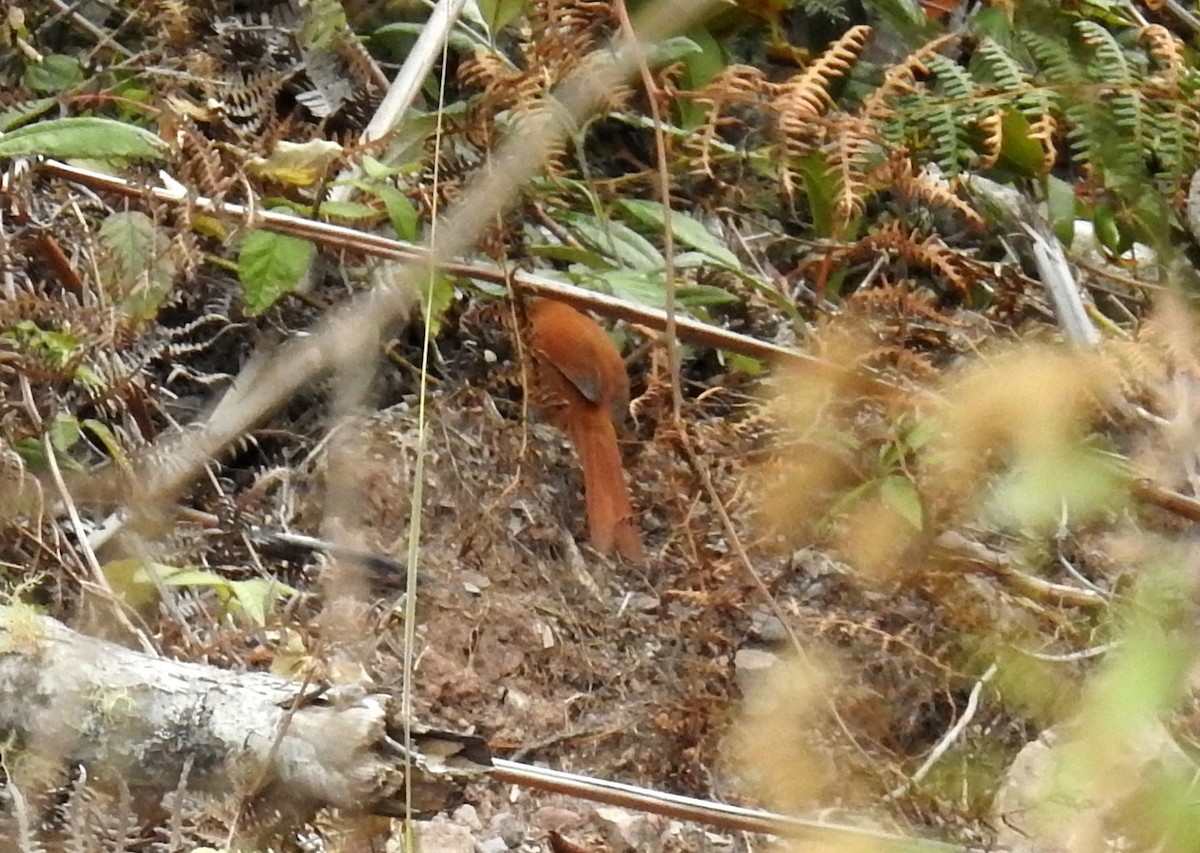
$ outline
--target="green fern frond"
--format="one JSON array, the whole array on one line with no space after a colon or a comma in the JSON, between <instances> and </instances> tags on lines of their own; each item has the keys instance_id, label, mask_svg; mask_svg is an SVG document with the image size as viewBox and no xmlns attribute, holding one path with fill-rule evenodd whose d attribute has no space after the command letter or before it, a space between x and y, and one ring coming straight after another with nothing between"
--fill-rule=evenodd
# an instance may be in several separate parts
<instances>
[{"instance_id":1,"label":"green fern frond","mask_svg":"<svg viewBox=\"0 0 1200 853\"><path fill-rule=\"evenodd\" d=\"M1077 22L1075 26L1083 41L1093 48L1095 61L1088 66L1094 80L1109 84L1127 84L1133 81L1133 73L1125 52L1112 33L1094 21L1086 20Z\"/></svg>"},{"instance_id":2,"label":"green fern frond","mask_svg":"<svg viewBox=\"0 0 1200 853\"><path fill-rule=\"evenodd\" d=\"M927 58L927 67L936 78L942 92L949 99L965 103L969 101L975 93L976 86L968 72L956 62L939 54L934 54Z\"/></svg>"},{"instance_id":3,"label":"green fern frond","mask_svg":"<svg viewBox=\"0 0 1200 853\"><path fill-rule=\"evenodd\" d=\"M977 56L982 68L996 87L1004 91L1010 92L1027 88L1030 82L1029 76L1019 62L994 39L985 38L978 47Z\"/></svg>"},{"instance_id":4,"label":"green fern frond","mask_svg":"<svg viewBox=\"0 0 1200 853\"><path fill-rule=\"evenodd\" d=\"M1030 29L1026 29L1019 32L1020 41L1037 62L1044 77L1060 85L1082 83L1086 81L1080 62L1073 54L1069 44L1053 34Z\"/></svg>"},{"instance_id":5,"label":"green fern frond","mask_svg":"<svg viewBox=\"0 0 1200 853\"><path fill-rule=\"evenodd\" d=\"M961 114L949 106L934 108L929 115L928 128L933 141L934 156L940 168L949 173L957 173L975 157L968 137L969 127L962 119Z\"/></svg>"},{"instance_id":6,"label":"green fern frond","mask_svg":"<svg viewBox=\"0 0 1200 853\"><path fill-rule=\"evenodd\" d=\"M848 0L801 0L798 4L805 14L811 16L817 14L822 14L837 21L844 21L849 19L848 8Z\"/></svg>"}]
</instances>

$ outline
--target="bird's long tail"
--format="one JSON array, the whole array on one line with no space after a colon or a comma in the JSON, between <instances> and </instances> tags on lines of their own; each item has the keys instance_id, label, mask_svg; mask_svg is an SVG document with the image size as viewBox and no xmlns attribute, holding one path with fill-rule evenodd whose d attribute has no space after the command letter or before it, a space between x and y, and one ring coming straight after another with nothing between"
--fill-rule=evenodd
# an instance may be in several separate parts
<instances>
[{"instance_id":1,"label":"bird's long tail","mask_svg":"<svg viewBox=\"0 0 1200 853\"><path fill-rule=\"evenodd\" d=\"M639 561L644 555L644 550L630 501L614 426L607 412L597 409L571 425L570 434L582 466L590 541L597 549L606 553L615 548L623 558Z\"/></svg>"}]
</instances>

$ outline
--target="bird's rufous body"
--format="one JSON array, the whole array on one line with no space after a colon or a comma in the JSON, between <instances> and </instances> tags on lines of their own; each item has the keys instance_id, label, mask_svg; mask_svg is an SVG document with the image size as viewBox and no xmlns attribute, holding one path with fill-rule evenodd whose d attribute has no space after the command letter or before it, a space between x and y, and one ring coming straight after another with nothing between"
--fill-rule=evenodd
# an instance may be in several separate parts
<instances>
[{"instance_id":1,"label":"bird's rufous body","mask_svg":"<svg viewBox=\"0 0 1200 853\"><path fill-rule=\"evenodd\" d=\"M589 537L593 545L602 552L616 551L627 559L636 560L645 555L629 496L614 424L624 419L629 401L629 383L622 356L602 327L589 317L563 302L537 298L528 302L529 344L534 364L535 402L546 418L568 435L578 454L583 475Z\"/></svg>"}]
</instances>

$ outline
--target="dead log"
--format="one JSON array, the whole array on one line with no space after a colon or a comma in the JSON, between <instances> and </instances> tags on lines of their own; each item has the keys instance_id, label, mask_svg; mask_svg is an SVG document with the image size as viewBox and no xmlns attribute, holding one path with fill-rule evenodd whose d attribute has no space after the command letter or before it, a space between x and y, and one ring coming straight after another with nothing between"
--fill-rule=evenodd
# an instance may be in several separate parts
<instances>
[{"instance_id":1,"label":"dead log","mask_svg":"<svg viewBox=\"0 0 1200 853\"><path fill-rule=\"evenodd\" d=\"M404 730L393 697L360 688L321 689L258 672L233 672L206 665L152 657L115 644L84 636L24 606L0 607L0 752L16 786L34 781L11 768L37 768L43 781L49 766L66 773L81 767L93 783L109 780L144 802L160 803L166 794L177 791L243 798L258 813L305 820L322 807L385 815L403 814L406 803ZM418 813L444 808L466 780L487 771L491 761L480 739L413 727L411 755L413 802Z\"/></svg>"}]
</instances>

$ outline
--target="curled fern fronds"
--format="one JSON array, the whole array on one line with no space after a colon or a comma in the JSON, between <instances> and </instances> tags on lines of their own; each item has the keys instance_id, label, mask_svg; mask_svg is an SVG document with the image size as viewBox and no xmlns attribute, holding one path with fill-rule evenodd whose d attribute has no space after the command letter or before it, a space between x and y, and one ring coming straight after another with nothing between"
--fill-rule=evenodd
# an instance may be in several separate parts
<instances>
[{"instance_id":1,"label":"curled fern fronds","mask_svg":"<svg viewBox=\"0 0 1200 853\"><path fill-rule=\"evenodd\" d=\"M771 104L776 113L776 126L782 138L783 164L781 178L786 193L792 195L797 178L790 161L818 147L826 132L815 122L833 103L829 89L836 80L850 71L871 32L869 27L860 25L852 28L845 33L803 71L778 87Z\"/></svg>"},{"instance_id":2,"label":"curled fern fronds","mask_svg":"<svg viewBox=\"0 0 1200 853\"><path fill-rule=\"evenodd\" d=\"M1187 74L1187 68L1184 61L1182 43L1164 26L1157 24L1149 24L1138 33L1138 39L1146 44L1150 54L1158 64L1163 78L1172 85L1177 84L1179 80Z\"/></svg>"}]
</instances>

